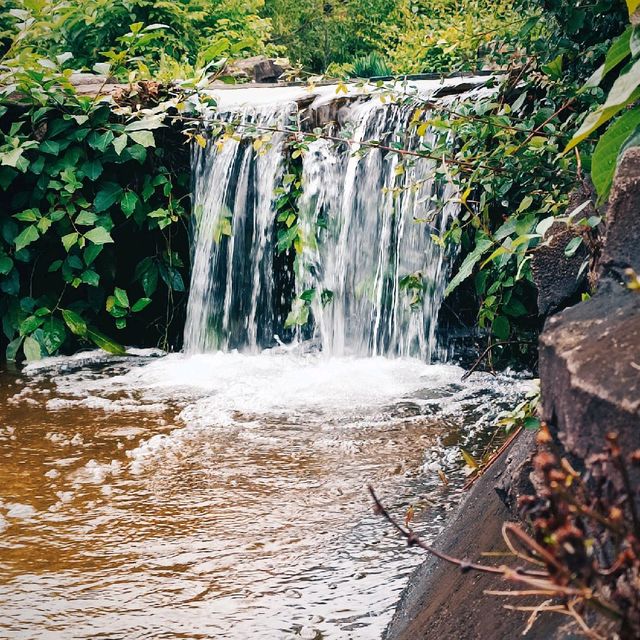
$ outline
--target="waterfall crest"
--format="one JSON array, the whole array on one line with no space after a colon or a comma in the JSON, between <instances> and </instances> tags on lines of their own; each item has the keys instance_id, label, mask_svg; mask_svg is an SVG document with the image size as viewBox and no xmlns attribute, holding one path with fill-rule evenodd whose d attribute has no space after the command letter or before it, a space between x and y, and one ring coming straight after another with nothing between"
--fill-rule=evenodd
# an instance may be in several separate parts
<instances>
[{"instance_id":1,"label":"waterfall crest","mask_svg":"<svg viewBox=\"0 0 640 640\"><path fill-rule=\"evenodd\" d=\"M310 337L328 355L367 355L412 356L428 361L436 355L436 325L447 277L447 254L430 236L442 232L460 208L455 186L436 172L439 162L361 145L373 140L385 147L397 145L409 150L417 148L418 141L409 131L416 104L410 101L385 103L375 96L350 99L338 109L333 131L348 142L320 139L311 142L302 157L301 195L298 200L296 251L283 256L276 251L277 217L275 192L284 175L287 134L272 132L266 146L238 136L194 151L194 236L191 285L185 332L185 350L192 353L235 348L256 351L287 337L299 340ZM214 117L259 125L260 130L290 128L296 118L313 119L333 99L327 87L301 117L300 88L292 88L291 92L277 96L276 103L260 102L265 93L242 104L220 104ZM421 88L420 98L427 98L443 86L438 81ZM421 140L434 143L437 133L429 130ZM289 325L309 319L304 325L292 331Z\"/></svg>"}]
</instances>

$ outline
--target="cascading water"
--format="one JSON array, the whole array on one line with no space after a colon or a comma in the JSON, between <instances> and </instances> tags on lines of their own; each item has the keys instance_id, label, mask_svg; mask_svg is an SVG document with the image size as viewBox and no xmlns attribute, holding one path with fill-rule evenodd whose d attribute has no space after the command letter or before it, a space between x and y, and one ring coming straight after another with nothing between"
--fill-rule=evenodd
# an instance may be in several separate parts
<instances>
[{"instance_id":1,"label":"cascading water","mask_svg":"<svg viewBox=\"0 0 640 640\"><path fill-rule=\"evenodd\" d=\"M303 164L303 195L300 206L304 237L312 237L319 218L323 221L316 241L308 242L297 260L296 279L299 293L315 290L311 304L322 349L334 355L356 354L416 356L429 361L435 347L435 327L445 282L444 251L430 239L430 233L441 231L457 210L454 186L437 182L435 177L436 161L419 158L403 163L400 155L376 149L360 154L360 142L373 139L386 146L398 141L402 131L408 131L415 105L385 105L370 99L350 110L354 131L351 145L337 145L320 140L312 144ZM431 200L436 198L445 204L427 223ZM403 146L411 148L416 141L408 139Z\"/></svg>"},{"instance_id":2,"label":"cascading water","mask_svg":"<svg viewBox=\"0 0 640 640\"><path fill-rule=\"evenodd\" d=\"M312 142L303 157L302 192L299 203L297 254L293 268L295 285L283 287L281 273L292 266L278 257L275 248L277 214L274 193L285 167L286 133L274 133L268 145L256 151L250 140L239 137L249 122L258 126L257 131L282 128L295 117L301 90L297 89L271 103L224 106L214 117L239 121L238 138L194 152L195 233L192 279L185 334L185 350L189 353L235 348L255 350L273 345L288 325L309 318L314 340L330 355L414 356L429 362L436 350L436 326L447 274L445 251L429 237L442 231L459 208L455 186L437 173L437 161L394 153L387 148L396 145L409 150L417 148L418 140L409 132L416 101L385 103L375 96L351 96L350 106L341 107L338 135L349 142L321 139ZM430 81L420 88L420 98L426 100L443 85ZM309 107L309 114L336 98L326 92ZM434 142L437 134L430 130L423 141ZM309 338L309 328L296 332ZM369 147L370 140L387 149Z\"/></svg>"},{"instance_id":3,"label":"cascading water","mask_svg":"<svg viewBox=\"0 0 640 640\"><path fill-rule=\"evenodd\" d=\"M198 353L241 346L254 349L272 338L274 322L273 211L274 194L282 167L284 134L274 133L265 152L257 153L250 141L232 136L219 140L213 152L196 147L193 160L195 180L194 195L194 250L190 293L185 330L185 352ZM268 108L249 109L239 114L217 114L229 120L234 115L240 115L241 124L282 129L289 126L290 108L280 106L276 110Z\"/></svg>"}]
</instances>

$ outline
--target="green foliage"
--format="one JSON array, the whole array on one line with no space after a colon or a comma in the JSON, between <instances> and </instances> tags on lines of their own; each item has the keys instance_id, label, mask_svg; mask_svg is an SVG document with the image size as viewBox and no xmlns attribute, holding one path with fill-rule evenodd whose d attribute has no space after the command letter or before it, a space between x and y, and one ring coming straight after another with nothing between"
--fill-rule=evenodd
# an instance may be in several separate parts
<instances>
[{"instance_id":1,"label":"green foliage","mask_svg":"<svg viewBox=\"0 0 640 640\"><path fill-rule=\"evenodd\" d=\"M177 168L180 154L168 159L157 141L173 134L165 127L165 117L142 109L136 117L114 114L114 104L76 94L64 75L47 59L32 60L21 54L0 76L0 149L0 196L3 205L0 217L0 310L8 360L23 356L30 361L54 353L78 341L92 343L114 354L125 353L119 342L107 336L125 328L130 319L136 317L139 331L167 308L171 311L174 296L184 291L184 264L171 244L187 214L188 175L185 166ZM22 96L21 103L15 105L15 96ZM164 325L164 346L168 330Z\"/></svg>"},{"instance_id":2,"label":"green foliage","mask_svg":"<svg viewBox=\"0 0 640 640\"><path fill-rule=\"evenodd\" d=\"M271 28L269 20L258 15L263 5L262 0L181 0L174 2L163 0L75 0L61 3L8 0L9 10L0 17L0 46L11 53L40 56L66 68L91 69L106 58L110 66L97 67L97 71L114 74L126 80L128 73L135 69L139 78L189 76L202 62L201 56L220 46L236 55L274 54L278 51L269 41ZM14 52L9 48L14 39Z\"/></svg>"},{"instance_id":3,"label":"green foliage","mask_svg":"<svg viewBox=\"0 0 640 640\"><path fill-rule=\"evenodd\" d=\"M361 78L369 78L389 76L393 75L393 71L384 58L374 51L366 55L355 59L351 67L351 72L354 77Z\"/></svg>"},{"instance_id":4,"label":"green foliage","mask_svg":"<svg viewBox=\"0 0 640 640\"><path fill-rule=\"evenodd\" d=\"M515 46L510 41L530 16L528 9L524 14L513 6L513 2L506 0L465 0L461 2L453 0L400 0L387 18L377 29L378 38L393 68L397 73L450 72L459 70L472 71L489 64L505 62L513 52Z\"/></svg>"},{"instance_id":5,"label":"green foliage","mask_svg":"<svg viewBox=\"0 0 640 640\"><path fill-rule=\"evenodd\" d=\"M567 145L565 151L569 151L577 146L619 114L619 116L600 137L593 152L591 163L592 178L601 202L605 200L611 187L616 167L623 152L630 146L638 144L638 128L640 124L640 108L637 104L640 94L640 27L632 23L618 38L613 41L605 57L605 61L588 80L581 91L586 92L602 84L620 65L625 64L614 79L604 102L588 114ZM630 4L629 9L631 15L635 9Z\"/></svg>"}]
</instances>

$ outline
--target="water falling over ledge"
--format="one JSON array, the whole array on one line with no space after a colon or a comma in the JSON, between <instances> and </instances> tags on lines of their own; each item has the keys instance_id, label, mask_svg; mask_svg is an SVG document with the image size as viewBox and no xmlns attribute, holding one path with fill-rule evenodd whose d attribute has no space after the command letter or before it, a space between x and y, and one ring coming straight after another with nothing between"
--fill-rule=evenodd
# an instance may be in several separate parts
<instances>
[{"instance_id":1,"label":"water falling over ledge","mask_svg":"<svg viewBox=\"0 0 640 640\"><path fill-rule=\"evenodd\" d=\"M194 150L194 221L193 266L184 342L187 354L235 349L256 352L283 341L307 339L328 355L375 355L416 357L428 362L437 355L436 327L448 271L448 255L430 236L441 233L460 210L456 188L434 160L415 157L404 163L396 152L364 145L373 140L381 146L417 150L420 140L411 131L410 123L419 103L438 99L438 93L456 94L456 81L422 81L402 88L415 99L389 101L368 90L350 85L346 95L336 95L336 87L323 87L311 96L303 87L268 89L235 89L221 92L217 110L210 112L211 124L233 121L237 135L226 134ZM277 194L292 158L291 132L328 123L332 139L320 138L308 144L302 155L297 217L278 223ZM469 92L480 91L487 78L466 79L459 90ZM278 230L291 235L293 247L285 252L278 251ZM241 134L250 127L263 136L258 144ZM439 133L429 129L422 141L434 144Z\"/></svg>"}]
</instances>

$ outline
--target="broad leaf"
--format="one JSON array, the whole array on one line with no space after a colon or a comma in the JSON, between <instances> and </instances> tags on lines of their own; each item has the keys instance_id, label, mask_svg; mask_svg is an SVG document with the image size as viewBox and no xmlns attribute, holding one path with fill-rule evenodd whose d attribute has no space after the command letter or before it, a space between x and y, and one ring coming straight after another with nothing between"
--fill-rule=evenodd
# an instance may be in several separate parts
<instances>
[{"instance_id":1,"label":"broad leaf","mask_svg":"<svg viewBox=\"0 0 640 640\"><path fill-rule=\"evenodd\" d=\"M90 134L87 140L89 145L94 149L103 153L105 152L114 139L114 135L112 131L108 130L101 133L94 131Z\"/></svg>"},{"instance_id":2,"label":"broad leaf","mask_svg":"<svg viewBox=\"0 0 640 640\"><path fill-rule=\"evenodd\" d=\"M591 176L601 203L606 198L611 187L620 150L629 137L640 124L640 108L636 107L622 115L619 119L614 122L600 138L595 148L592 158L592 169Z\"/></svg>"},{"instance_id":3,"label":"broad leaf","mask_svg":"<svg viewBox=\"0 0 640 640\"><path fill-rule=\"evenodd\" d=\"M458 272L450 282L445 291L445 297L451 294L465 279L471 275L476 264L481 258L484 253L493 245L492 241L485 237L480 237L477 242L473 251L467 255Z\"/></svg>"},{"instance_id":4,"label":"broad leaf","mask_svg":"<svg viewBox=\"0 0 640 640\"><path fill-rule=\"evenodd\" d=\"M19 251L30 244L35 241L39 238L39 233L37 228L35 225L31 225L25 228L15 239L16 251Z\"/></svg>"},{"instance_id":5,"label":"broad leaf","mask_svg":"<svg viewBox=\"0 0 640 640\"><path fill-rule=\"evenodd\" d=\"M131 310L135 313L141 311L145 308L151 303L151 299L149 298L141 298L132 306Z\"/></svg>"},{"instance_id":6,"label":"broad leaf","mask_svg":"<svg viewBox=\"0 0 640 640\"><path fill-rule=\"evenodd\" d=\"M62 309L61 311L64 321L72 332L76 335L85 337L87 333L87 326L85 321L75 312L70 310Z\"/></svg>"},{"instance_id":7,"label":"broad leaf","mask_svg":"<svg viewBox=\"0 0 640 640\"><path fill-rule=\"evenodd\" d=\"M123 192L122 188L119 184L112 182L106 182L97 194L94 201L94 207L97 212L101 212L106 210L118 201L121 197Z\"/></svg>"},{"instance_id":8,"label":"broad leaf","mask_svg":"<svg viewBox=\"0 0 640 640\"><path fill-rule=\"evenodd\" d=\"M142 130L140 131L134 131L129 134L132 140L144 147L155 147L155 139L153 133L150 131Z\"/></svg>"},{"instance_id":9,"label":"broad leaf","mask_svg":"<svg viewBox=\"0 0 640 640\"><path fill-rule=\"evenodd\" d=\"M117 154L120 155L127 145L127 141L128 137L126 134L122 134L113 140L113 146Z\"/></svg>"},{"instance_id":10,"label":"broad leaf","mask_svg":"<svg viewBox=\"0 0 640 640\"><path fill-rule=\"evenodd\" d=\"M121 208L126 217L131 216L134 212L139 199L136 193L131 191L127 191L124 195L120 203Z\"/></svg>"},{"instance_id":11,"label":"broad leaf","mask_svg":"<svg viewBox=\"0 0 640 640\"><path fill-rule=\"evenodd\" d=\"M86 334L89 339L94 342L97 346L105 351L114 355L126 355L126 349L121 345L110 338L95 328L88 328Z\"/></svg>"},{"instance_id":12,"label":"broad leaf","mask_svg":"<svg viewBox=\"0 0 640 640\"><path fill-rule=\"evenodd\" d=\"M39 343L32 337L29 336L24 339L23 350L25 357L27 361L31 361L38 360L42 358L41 348Z\"/></svg>"},{"instance_id":13,"label":"broad leaf","mask_svg":"<svg viewBox=\"0 0 640 640\"><path fill-rule=\"evenodd\" d=\"M627 58L631 54L630 43L633 29L629 26L624 33L614 40L607 53L604 64L596 70L593 74L587 81L582 90L598 86L610 71Z\"/></svg>"},{"instance_id":14,"label":"broad leaf","mask_svg":"<svg viewBox=\"0 0 640 640\"><path fill-rule=\"evenodd\" d=\"M101 245L109 243L113 243L113 239L107 230L102 227L95 227L95 228L87 232L84 236L86 239L97 245Z\"/></svg>"},{"instance_id":15,"label":"broad leaf","mask_svg":"<svg viewBox=\"0 0 640 640\"><path fill-rule=\"evenodd\" d=\"M638 60L623 74L616 80L611 89L604 105L588 115L582 125L565 148L565 152L569 151L585 139L592 133L612 118L627 105L637 100L640 96L640 60Z\"/></svg>"}]
</instances>

